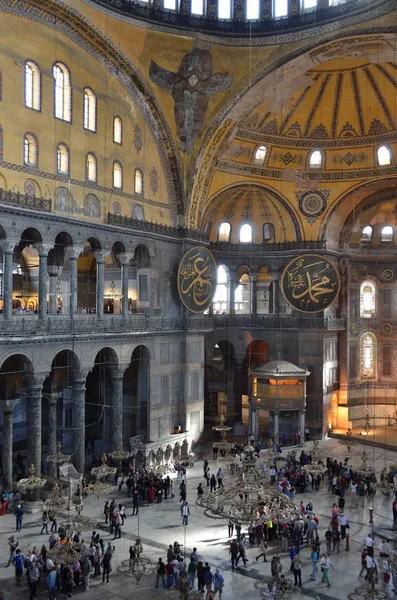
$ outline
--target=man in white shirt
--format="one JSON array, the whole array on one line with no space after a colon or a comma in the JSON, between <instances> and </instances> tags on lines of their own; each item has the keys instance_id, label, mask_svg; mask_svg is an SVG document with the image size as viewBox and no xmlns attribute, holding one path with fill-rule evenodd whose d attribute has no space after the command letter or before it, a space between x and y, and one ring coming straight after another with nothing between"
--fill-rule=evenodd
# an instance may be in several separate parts
<instances>
[{"instance_id":1,"label":"man in white shirt","mask_svg":"<svg viewBox=\"0 0 397 600\"><path fill-rule=\"evenodd\" d=\"M368 556L370 556L372 558L374 554L374 536L373 534L369 534L366 538L365 544L367 548Z\"/></svg>"}]
</instances>

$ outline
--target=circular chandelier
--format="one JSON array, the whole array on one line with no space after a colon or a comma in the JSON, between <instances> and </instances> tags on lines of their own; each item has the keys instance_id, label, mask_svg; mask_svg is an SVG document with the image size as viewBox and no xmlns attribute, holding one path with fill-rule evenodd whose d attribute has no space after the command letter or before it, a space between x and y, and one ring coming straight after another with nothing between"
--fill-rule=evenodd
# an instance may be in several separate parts
<instances>
[{"instance_id":1,"label":"circular chandelier","mask_svg":"<svg viewBox=\"0 0 397 600\"><path fill-rule=\"evenodd\" d=\"M225 417L223 414L218 417L218 422L211 428L215 431L221 435L221 441L213 443L213 447L217 449L220 454L220 460L225 463L228 464L232 463L235 459L231 452L232 444L227 441L227 436L232 427L225 425Z\"/></svg>"},{"instance_id":2,"label":"circular chandelier","mask_svg":"<svg viewBox=\"0 0 397 600\"><path fill-rule=\"evenodd\" d=\"M99 499L103 495L110 493L112 489L111 485L105 483L99 479L90 483L84 488L84 492L88 495L94 495Z\"/></svg>"},{"instance_id":3,"label":"circular chandelier","mask_svg":"<svg viewBox=\"0 0 397 600\"><path fill-rule=\"evenodd\" d=\"M35 473L35 465L32 463L29 468L29 477L21 479L17 484L18 489L24 493L27 490L31 491L43 488L46 484L46 480L36 476Z\"/></svg>"},{"instance_id":4,"label":"circular chandelier","mask_svg":"<svg viewBox=\"0 0 397 600\"><path fill-rule=\"evenodd\" d=\"M50 510L57 512L66 506L67 502L67 499L62 497L60 491L59 485L56 481L53 485L52 490L49 496L45 501L43 505L45 509Z\"/></svg>"},{"instance_id":5,"label":"circular chandelier","mask_svg":"<svg viewBox=\"0 0 397 600\"><path fill-rule=\"evenodd\" d=\"M123 443L122 439L121 441L120 439L117 450L110 452L109 455L112 459L120 462L124 460L126 460L131 456L131 452L124 450Z\"/></svg>"},{"instance_id":6,"label":"circular chandelier","mask_svg":"<svg viewBox=\"0 0 397 600\"><path fill-rule=\"evenodd\" d=\"M59 564L68 564L72 562L78 561L81 557L86 548L85 544L78 543L74 543L70 541L66 541L65 543L57 543L52 549L47 552L47 555L50 559Z\"/></svg>"},{"instance_id":7,"label":"circular chandelier","mask_svg":"<svg viewBox=\"0 0 397 600\"><path fill-rule=\"evenodd\" d=\"M203 600L203 595L199 592L193 591L192 593L190 590L190 584L188 575L186 573L182 573L178 578L176 585L176 589L171 591L167 596L167 598L171 598L171 600Z\"/></svg>"},{"instance_id":8,"label":"circular chandelier","mask_svg":"<svg viewBox=\"0 0 397 600\"><path fill-rule=\"evenodd\" d=\"M116 473L117 469L116 467L112 467L107 464L107 455L103 454L101 458L101 463L99 466L91 468L91 474L95 476L99 480L103 482L107 479L107 477L111 475Z\"/></svg>"},{"instance_id":9,"label":"circular chandelier","mask_svg":"<svg viewBox=\"0 0 397 600\"><path fill-rule=\"evenodd\" d=\"M387 469L388 468L384 467L380 475L380 480L374 486L375 488L381 492L384 497L389 497L391 493L393 493L395 490L394 482L390 482L388 479L387 473Z\"/></svg>"},{"instance_id":10,"label":"circular chandelier","mask_svg":"<svg viewBox=\"0 0 397 600\"><path fill-rule=\"evenodd\" d=\"M138 537L133 547L133 556L135 557L123 561L117 568L117 572L126 577L135 580L137 586L144 575L154 575L157 571L158 565L149 559L142 556L143 548L140 540Z\"/></svg>"},{"instance_id":11,"label":"circular chandelier","mask_svg":"<svg viewBox=\"0 0 397 600\"><path fill-rule=\"evenodd\" d=\"M241 525L255 525L265 521L270 517L287 517L296 514L296 505L284 494L276 490L270 485L261 485L259 473L251 461L245 461L243 469L238 472L236 483L227 485L212 492L206 497L202 496L196 500L196 504L204 509L204 514L210 518L228 520Z\"/></svg>"},{"instance_id":12,"label":"circular chandelier","mask_svg":"<svg viewBox=\"0 0 397 600\"><path fill-rule=\"evenodd\" d=\"M356 446L357 442L352 436L352 432L350 428L349 428L346 433L346 438L342 440L340 440L340 444L343 445L347 448L348 452L349 453L350 453L353 447Z\"/></svg>"},{"instance_id":13,"label":"circular chandelier","mask_svg":"<svg viewBox=\"0 0 397 600\"><path fill-rule=\"evenodd\" d=\"M364 478L371 476L374 474L374 469L373 465L368 461L370 461L370 457L369 453L364 450L361 456L361 463L359 466L355 467L355 471Z\"/></svg>"},{"instance_id":14,"label":"circular chandelier","mask_svg":"<svg viewBox=\"0 0 397 600\"><path fill-rule=\"evenodd\" d=\"M68 507L68 520L61 525L64 527L67 537L70 537L74 531L84 529L89 529L93 527L96 527L97 521L94 519L87 517L82 514L84 507L84 503L80 500L74 504L74 508L78 514L71 518L71 506L69 502Z\"/></svg>"},{"instance_id":15,"label":"circular chandelier","mask_svg":"<svg viewBox=\"0 0 397 600\"><path fill-rule=\"evenodd\" d=\"M287 579L284 575L279 576L266 576L254 586L261 592L263 598L268 598L274 600L291 600L296 594L300 594L300 588L294 585L291 580Z\"/></svg>"},{"instance_id":16,"label":"circular chandelier","mask_svg":"<svg viewBox=\"0 0 397 600\"><path fill-rule=\"evenodd\" d=\"M46 461L55 465L60 465L71 460L71 456L62 453L62 445L59 441L56 445L56 450L55 454L49 455L47 456Z\"/></svg>"},{"instance_id":17,"label":"circular chandelier","mask_svg":"<svg viewBox=\"0 0 397 600\"><path fill-rule=\"evenodd\" d=\"M259 455L260 459L265 463L270 464L274 464L276 458L277 459L278 458L280 453L276 452L274 448L273 440L269 439L268 441L267 448L265 449L260 450Z\"/></svg>"}]
</instances>

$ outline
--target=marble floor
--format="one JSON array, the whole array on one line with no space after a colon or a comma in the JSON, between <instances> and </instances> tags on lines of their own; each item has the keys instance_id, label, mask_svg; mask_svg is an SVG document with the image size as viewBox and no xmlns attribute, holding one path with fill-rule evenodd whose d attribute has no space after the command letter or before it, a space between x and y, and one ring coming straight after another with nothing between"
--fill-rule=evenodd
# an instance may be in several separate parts
<instances>
[{"instance_id":1,"label":"marble floor","mask_svg":"<svg viewBox=\"0 0 397 600\"><path fill-rule=\"evenodd\" d=\"M88 593L74 587L74 594L97 600L125 599L135 597L140 600L149 600L171 596L169 591L154 588L154 576L143 576L139 586L117 572L117 566L128 557L128 548L139 533L144 545L144 555L156 561L161 557L165 559L168 545L178 539L187 554L196 546L200 557L210 563L213 568L219 567L225 578L223 600L259 600L261 596L256 586L262 575L270 574L270 563L256 562L257 549L248 547L248 563L232 573L228 549L227 526L204 517L201 509L195 506L196 490L199 481L206 483L202 476L202 461L198 460L194 468L188 469L187 478L188 499L191 509L188 527L181 526L179 495L160 504L141 508L138 517L127 516L122 538L113 542L116 547L110 584L104 586L100 577L92 579ZM331 556L335 570L330 573L331 588L320 582L320 571L315 582L310 580L311 567L309 548L303 548L302 591L295 597L304 600L311 598L322 600L337 598L344 600L356 587L365 585L364 579L358 577L360 566L360 555L366 535L373 529L379 543L381 534L394 541L396 534L392 528L391 500L378 492L370 503L366 499L363 507L354 506L348 493L344 510L350 521L350 550L346 551L343 541L340 554ZM12 567L5 567L8 558L7 539L15 530L15 520L12 515L0 516L0 587L7 600L17 600L30 597L24 581L22 588L15 588ZM97 528L106 543L112 538L103 520L103 506L106 499L123 502L127 508L127 515L131 515L131 500L127 499L125 492L119 492L115 488L113 493L98 500L94 496L86 500L85 514L97 521ZM323 485L320 491L295 496L298 505L301 499L306 503L310 499L319 518L319 532L323 551L325 547L324 533L329 521L334 496L327 493L327 486ZM40 515L24 515L23 531L16 536L24 554L36 544L41 545L48 542L48 537L40 534ZM397 456L395 452L376 447L366 447L378 473L385 466L397 463ZM347 450L335 439L321 441L322 455L343 460ZM351 449L350 464L359 464L364 445L360 444ZM280 553L284 572L287 576L290 562L286 553ZM43 581L37 598L47 599L48 595ZM374 509L374 525L369 524L369 505ZM277 548L270 546L269 557L277 553ZM84 538L89 539L92 530L83 532ZM392 599L391 581L386 589ZM216 470L217 465L210 460L211 471Z\"/></svg>"}]
</instances>

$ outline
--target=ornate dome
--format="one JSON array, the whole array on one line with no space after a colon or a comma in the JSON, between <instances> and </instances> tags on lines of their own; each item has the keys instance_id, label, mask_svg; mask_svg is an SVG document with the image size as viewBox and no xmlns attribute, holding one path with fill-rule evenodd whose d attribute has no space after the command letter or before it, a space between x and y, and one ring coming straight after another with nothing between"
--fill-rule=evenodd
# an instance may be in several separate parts
<instances>
[{"instance_id":1,"label":"ornate dome","mask_svg":"<svg viewBox=\"0 0 397 600\"><path fill-rule=\"evenodd\" d=\"M247 223L253 227L253 243L260 243L264 241L263 225L270 223L274 225L274 235L269 234L268 242L282 242L299 239L299 227L295 216L286 202L273 191L254 185L238 185L222 192L212 200L204 216L203 221L205 228L211 231L210 240L217 241L220 224L226 222L231 225L230 242L237 243L239 239L240 226Z\"/></svg>"},{"instance_id":2,"label":"ornate dome","mask_svg":"<svg viewBox=\"0 0 397 600\"><path fill-rule=\"evenodd\" d=\"M262 134L297 140L294 145L310 147L309 140L315 145L317 141L334 139L351 141L354 145L355 139L365 136L376 136L396 131L396 118L395 111L397 96L397 62L371 63L366 56L354 58L334 59L307 71L304 86L294 92L286 103L280 109L274 110L267 100L256 107L241 123L241 130L255 131Z\"/></svg>"}]
</instances>

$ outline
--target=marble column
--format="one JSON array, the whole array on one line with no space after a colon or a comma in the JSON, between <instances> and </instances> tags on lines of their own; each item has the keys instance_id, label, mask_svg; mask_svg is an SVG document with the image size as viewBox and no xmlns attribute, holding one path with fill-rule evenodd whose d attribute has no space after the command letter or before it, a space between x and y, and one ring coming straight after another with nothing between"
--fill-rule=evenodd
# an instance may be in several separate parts
<instances>
[{"instance_id":1,"label":"marble column","mask_svg":"<svg viewBox=\"0 0 397 600\"><path fill-rule=\"evenodd\" d=\"M129 267L130 261L134 255L130 254L120 254L119 257L122 267L122 288L121 309L121 313L124 318L128 317L128 305L129 283Z\"/></svg>"},{"instance_id":2,"label":"marble column","mask_svg":"<svg viewBox=\"0 0 397 600\"><path fill-rule=\"evenodd\" d=\"M6 320L10 319L12 315L12 304L13 282L13 254L15 246L15 242L9 241L4 241L0 244L3 250L3 313Z\"/></svg>"},{"instance_id":3,"label":"marble column","mask_svg":"<svg viewBox=\"0 0 397 600\"><path fill-rule=\"evenodd\" d=\"M273 314L278 317L280 313L280 308L279 303L280 299L279 278L279 273L277 272L278 273L273 272L272 274L273 282Z\"/></svg>"},{"instance_id":4,"label":"marble column","mask_svg":"<svg viewBox=\"0 0 397 600\"><path fill-rule=\"evenodd\" d=\"M279 413L280 412L276 411L274 413L274 444L277 445L279 441Z\"/></svg>"},{"instance_id":5,"label":"marble column","mask_svg":"<svg viewBox=\"0 0 397 600\"><path fill-rule=\"evenodd\" d=\"M3 464L3 490L11 490L13 477L12 475L13 465L13 417L12 415L16 400L0 400L0 406L3 410L4 425L3 432L3 452L2 456Z\"/></svg>"},{"instance_id":6,"label":"marble column","mask_svg":"<svg viewBox=\"0 0 397 600\"><path fill-rule=\"evenodd\" d=\"M98 250L93 252L96 260L96 301L96 312L98 319L103 319L104 311L104 287L105 265L105 261L108 251Z\"/></svg>"},{"instance_id":7,"label":"marble column","mask_svg":"<svg viewBox=\"0 0 397 600\"><path fill-rule=\"evenodd\" d=\"M79 473L84 473L85 459L85 403L86 381L86 375L80 374L73 380L73 398L74 402L73 406L74 414L73 424L74 430L74 447L73 462L76 469Z\"/></svg>"},{"instance_id":8,"label":"marble column","mask_svg":"<svg viewBox=\"0 0 397 600\"><path fill-rule=\"evenodd\" d=\"M235 300L235 276L234 272L229 274L229 278L230 276L229 283L229 300L230 310L229 312L232 317L235 313L235 308L234 304Z\"/></svg>"},{"instance_id":9,"label":"marble column","mask_svg":"<svg viewBox=\"0 0 397 600\"><path fill-rule=\"evenodd\" d=\"M70 309L70 317L73 318L76 316L77 312L77 262L80 255L83 249L82 247L70 246L65 248L65 259L68 258L69 262L69 275Z\"/></svg>"},{"instance_id":10,"label":"marble column","mask_svg":"<svg viewBox=\"0 0 397 600\"><path fill-rule=\"evenodd\" d=\"M300 441L302 446L305 440L305 410L301 410L300 412L299 410L299 425Z\"/></svg>"},{"instance_id":11,"label":"marble column","mask_svg":"<svg viewBox=\"0 0 397 600\"><path fill-rule=\"evenodd\" d=\"M49 278L49 306L48 310L49 314L57 314L57 283L58 277L62 271L62 267L60 267L55 265L51 265L47 267Z\"/></svg>"},{"instance_id":12,"label":"marble column","mask_svg":"<svg viewBox=\"0 0 397 600\"><path fill-rule=\"evenodd\" d=\"M42 436L42 383L34 381L28 383L27 398L27 417L28 449L28 469L31 463L34 463L36 476L41 476L41 458Z\"/></svg>"},{"instance_id":13,"label":"marble column","mask_svg":"<svg viewBox=\"0 0 397 600\"><path fill-rule=\"evenodd\" d=\"M257 274L252 272L251 277L251 314L254 316L258 315L257 314Z\"/></svg>"},{"instance_id":14,"label":"marble column","mask_svg":"<svg viewBox=\"0 0 397 600\"><path fill-rule=\"evenodd\" d=\"M57 411L57 404L60 394L58 393L52 393L47 396L48 423L48 454L53 456L56 452L56 446L57 440L56 431L57 425L56 421ZM53 469L51 470L50 462L46 473L53 474Z\"/></svg>"},{"instance_id":15,"label":"marble column","mask_svg":"<svg viewBox=\"0 0 397 600\"><path fill-rule=\"evenodd\" d=\"M123 403L123 383L124 373L111 374L111 400L110 419L111 433L110 438L111 452L118 449L120 440L122 440L122 425Z\"/></svg>"},{"instance_id":16,"label":"marble column","mask_svg":"<svg viewBox=\"0 0 397 600\"><path fill-rule=\"evenodd\" d=\"M44 319L47 313L47 289L48 267L48 253L51 248L50 244L43 244L42 243L35 245L39 253L39 309L38 313L40 319Z\"/></svg>"}]
</instances>

